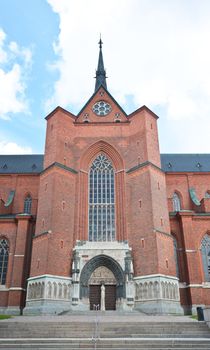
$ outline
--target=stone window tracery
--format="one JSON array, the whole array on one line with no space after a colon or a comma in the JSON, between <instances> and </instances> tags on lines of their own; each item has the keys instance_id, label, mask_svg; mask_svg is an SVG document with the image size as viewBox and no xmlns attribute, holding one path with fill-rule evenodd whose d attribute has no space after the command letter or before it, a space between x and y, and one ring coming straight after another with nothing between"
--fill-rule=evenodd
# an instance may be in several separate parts
<instances>
[{"instance_id":1,"label":"stone window tracery","mask_svg":"<svg viewBox=\"0 0 210 350\"><path fill-rule=\"evenodd\" d=\"M5 239L0 239L0 285L5 285L6 281L6 277L8 265L9 249L9 245L7 240Z\"/></svg>"},{"instance_id":2,"label":"stone window tracery","mask_svg":"<svg viewBox=\"0 0 210 350\"><path fill-rule=\"evenodd\" d=\"M174 192L172 200L173 202L173 211L177 212L181 210L181 203L179 195L175 192Z\"/></svg>"},{"instance_id":3,"label":"stone window tracery","mask_svg":"<svg viewBox=\"0 0 210 350\"><path fill-rule=\"evenodd\" d=\"M115 178L114 169L110 160L103 154L99 154L95 159L92 164L90 168L89 175L89 241L111 241L115 240Z\"/></svg>"},{"instance_id":4,"label":"stone window tracery","mask_svg":"<svg viewBox=\"0 0 210 350\"><path fill-rule=\"evenodd\" d=\"M207 234L206 234L203 239L201 243L201 249L203 264L204 273L205 277L205 281L210 282L210 236Z\"/></svg>"},{"instance_id":5,"label":"stone window tracery","mask_svg":"<svg viewBox=\"0 0 210 350\"><path fill-rule=\"evenodd\" d=\"M28 195L25 197L24 204L24 213L31 214L32 199L30 195Z\"/></svg>"}]
</instances>

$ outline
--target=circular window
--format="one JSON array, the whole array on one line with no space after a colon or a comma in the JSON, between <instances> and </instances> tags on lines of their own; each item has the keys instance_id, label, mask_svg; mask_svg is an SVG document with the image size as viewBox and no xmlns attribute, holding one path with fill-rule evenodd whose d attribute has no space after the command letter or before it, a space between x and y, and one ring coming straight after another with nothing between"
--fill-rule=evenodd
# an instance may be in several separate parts
<instances>
[{"instance_id":1,"label":"circular window","mask_svg":"<svg viewBox=\"0 0 210 350\"><path fill-rule=\"evenodd\" d=\"M110 113L111 111L111 107L107 102L103 101L98 101L98 102L94 104L92 109L95 114L99 116L104 116Z\"/></svg>"}]
</instances>

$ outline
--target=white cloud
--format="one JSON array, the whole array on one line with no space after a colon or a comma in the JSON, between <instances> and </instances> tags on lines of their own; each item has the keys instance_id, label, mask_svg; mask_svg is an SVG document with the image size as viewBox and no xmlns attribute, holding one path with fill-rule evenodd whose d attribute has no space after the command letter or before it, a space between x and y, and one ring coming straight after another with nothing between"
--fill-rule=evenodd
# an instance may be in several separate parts
<instances>
[{"instance_id":1,"label":"white cloud","mask_svg":"<svg viewBox=\"0 0 210 350\"><path fill-rule=\"evenodd\" d=\"M0 154L6 154L4 155L15 154L32 154L32 149L29 147L24 147L17 144L18 143L4 141L0 141Z\"/></svg>"},{"instance_id":2,"label":"white cloud","mask_svg":"<svg viewBox=\"0 0 210 350\"><path fill-rule=\"evenodd\" d=\"M29 64L30 66L32 59L32 53L30 49L26 48L20 48L17 44L17 43L13 41L11 42L10 42L9 46L8 46L11 52L15 54L15 56L19 56L23 58L25 66L27 64Z\"/></svg>"},{"instance_id":3,"label":"white cloud","mask_svg":"<svg viewBox=\"0 0 210 350\"><path fill-rule=\"evenodd\" d=\"M209 138L210 118L210 48L208 44L210 36L210 2L206 0L201 1L197 0L186 1L180 0L107 0L103 7L97 0L79 0L75 1L63 0L47 0L54 12L58 13L60 20L60 33L54 48L59 57L58 61L53 64L60 71L60 77L54 87L54 94L47 104L48 108L58 105L71 109L72 105L80 107L94 90L94 83L93 76L97 65L98 49L96 44L100 31L102 34L104 59L108 77L108 89L120 103L124 103L128 94L133 95L137 107L145 104L155 111L161 109L164 118L174 122L182 140L183 152L190 147L186 144L191 142L192 152L199 152L210 151L210 145L202 141ZM189 130L184 130L180 126L183 121L187 121L191 124ZM176 138L171 137L174 143L174 151L176 151ZM191 134L186 139L186 132Z\"/></svg>"},{"instance_id":4,"label":"white cloud","mask_svg":"<svg viewBox=\"0 0 210 350\"><path fill-rule=\"evenodd\" d=\"M21 95L24 94L24 86L22 82L21 81L21 69L19 65L15 64L9 72L4 72L4 70L0 69L0 84L3 88L0 95L0 117L4 119L7 119L8 115L8 113L13 112L13 113L25 111L26 109L26 103L24 100ZM18 98L18 95L21 96L21 98Z\"/></svg>"},{"instance_id":5,"label":"white cloud","mask_svg":"<svg viewBox=\"0 0 210 350\"><path fill-rule=\"evenodd\" d=\"M23 112L28 113L28 103L25 95L26 85L26 77L32 61L32 55L31 50L27 48L21 47L15 42L6 43L6 35L2 29L0 29L0 91L1 89L0 98L0 119L9 120L12 113L18 113Z\"/></svg>"},{"instance_id":6,"label":"white cloud","mask_svg":"<svg viewBox=\"0 0 210 350\"><path fill-rule=\"evenodd\" d=\"M2 31L0 27L0 63L4 63L7 59L7 54L3 49L4 42L6 37L6 35L3 30Z\"/></svg>"}]
</instances>

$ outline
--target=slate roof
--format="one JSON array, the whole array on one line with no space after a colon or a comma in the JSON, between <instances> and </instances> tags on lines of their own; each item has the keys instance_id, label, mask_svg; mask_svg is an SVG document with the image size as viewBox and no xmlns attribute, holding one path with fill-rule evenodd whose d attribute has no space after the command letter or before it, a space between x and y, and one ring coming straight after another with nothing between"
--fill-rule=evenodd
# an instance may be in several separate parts
<instances>
[{"instance_id":1,"label":"slate roof","mask_svg":"<svg viewBox=\"0 0 210 350\"><path fill-rule=\"evenodd\" d=\"M100 37L99 46L100 50L99 51L98 68L97 66L96 77L95 90L96 92L101 85L103 85L107 90L106 77L106 72L104 68L103 56L102 51L102 44L103 44L101 39Z\"/></svg>"},{"instance_id":2,"label":"slate roof","mask_svg":"<svg viewBox=\"0 0 210 350\"><path fill-rule=\"evenodd\" d=\"M165 172L210 172L210 154L161 154L161 158L162 170ZM17 173L22 174L35 174L40 173L43 169L43 160L44 156L40 154L34 154L30 155L0 155L0 174L13 174Z\"/></svg>"},{"instance_id":3,"label":"slate roof","mask_svg":"<svg viewBox=\"0 0 210 350\"><path fill-rule=\"evenodd\" d=\"M165 172L210 172L210 154L161 154L161 158L162 170Z\"/></svg>"},{"instance_id":4,"label":"slate roof","mask_svg":"<svg viewBox=\"0 0 210 350\"><path fill-rule=\"evenodd\" d=\"M33 174L40 173L43 169L43 160L44 156L39 154L34 154L30 155L0 155L0 174L6 174L25 173L29 174L30 173L35 173Z\"/></svg>"}]
</instances>

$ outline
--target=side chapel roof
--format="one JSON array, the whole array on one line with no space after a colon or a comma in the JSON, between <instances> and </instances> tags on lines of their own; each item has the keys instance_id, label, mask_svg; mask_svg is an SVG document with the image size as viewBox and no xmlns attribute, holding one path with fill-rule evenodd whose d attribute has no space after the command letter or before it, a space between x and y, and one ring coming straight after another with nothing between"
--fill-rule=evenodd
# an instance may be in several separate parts
<instances>
[{"instance_id":1,"label":"side chapel roof","mask_svg":"<svg viewBox=\"0 0 210 350\"><path fill-rule=\"evenodd\" d=\"M161 154L161 167L163 171L168 173L183 172L210 172L210 154ZM32 154L30 155L0 155L0 174L37 174L41 173L43 169L44 154Z\"/></svg>"}]
</instances>

